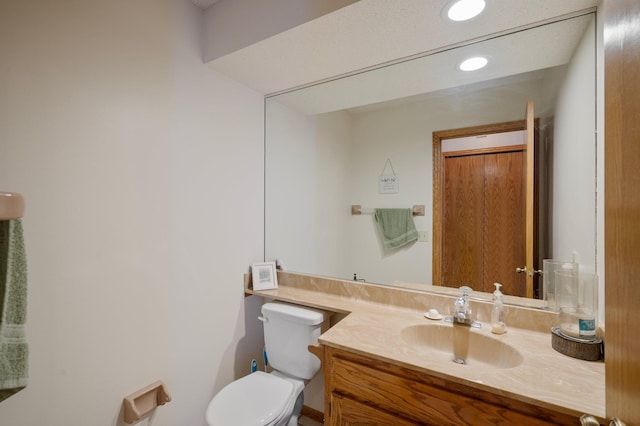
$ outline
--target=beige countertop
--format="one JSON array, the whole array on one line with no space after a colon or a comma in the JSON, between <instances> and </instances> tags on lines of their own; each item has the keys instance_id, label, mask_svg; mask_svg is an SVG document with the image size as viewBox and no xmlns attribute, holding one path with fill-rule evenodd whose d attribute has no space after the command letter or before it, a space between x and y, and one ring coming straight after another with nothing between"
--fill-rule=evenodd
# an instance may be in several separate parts
<instances>
[{"instance_id":1,"label":"beige countertop","mask_svg":"<svg viewBox=\"0 0 640 426\"><path fill-rule=\"evenodd\" d=\"M550 324L555 323L555 314L537 309L507 307L507 334L493 335L487 322L491 304L475 303L472 307L483 327L469 331L516 348L522 356L522 362L513 368L500 368L482 363L456 364L436 350L409 344L403 339L403 329L416 325L453 326L440 321L436 324L422 315L430 308L435 308L446 315L453 304L453 296L429 294L402 289L279 272L278 277L280 285L277 289L258 291L246 289L246 293L341 313L347 315L318 338L321 344L347 350L490 392L577 416L587 413L596 416L603 422L605 417L605 390L604 363L579 360L558 353L551 346Z\"/></svg>"}]
</instances>

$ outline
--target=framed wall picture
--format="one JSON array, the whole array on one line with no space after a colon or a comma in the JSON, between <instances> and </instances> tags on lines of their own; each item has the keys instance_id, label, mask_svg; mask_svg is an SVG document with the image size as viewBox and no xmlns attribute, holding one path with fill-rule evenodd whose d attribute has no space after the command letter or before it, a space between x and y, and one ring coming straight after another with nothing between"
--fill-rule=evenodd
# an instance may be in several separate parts
<instances>
[{"instance_id":1,"label":"framed wall picture","mask_svg":"<svg viewBox=\"0 0 640 426\"><path fill-rule=\"evenodd\" d=\"M275 262L266 262L262 263L256 263L252 265L252 274L253 290L263 290L274 289L278 287L276 269Z\"/></svg>"},{"instance_id":2,"label":"framed wall picture","mask_svg":"<svg viewBox=\"0 0 640 426\"><path fill-rule=\"evenodd\" d=\"M399 192L399 179L397 174L396 174L390 159L388 157L381 173L378 178L378 190L379 194L395 194ZM390 166L392 174L385 173L387 166Z\"/></svg>"}]
</instances>

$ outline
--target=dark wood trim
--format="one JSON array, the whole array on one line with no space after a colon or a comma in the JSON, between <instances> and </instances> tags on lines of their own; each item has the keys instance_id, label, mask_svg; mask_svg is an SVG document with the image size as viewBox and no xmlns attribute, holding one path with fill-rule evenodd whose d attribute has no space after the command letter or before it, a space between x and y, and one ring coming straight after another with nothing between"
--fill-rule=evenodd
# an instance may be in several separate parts
<instances>
[{"instance_id":1,"label":"dark wood trim","mask_svg":"<svg viewBox=\"0 0 640 426\"><path fill-rule=\"evenodd\" d=\"M323 423L324 423L324 413L320 411L305 405L302 407L301 416L302 416L306 417L318 422Z\"/></svg>"},{"instance_id":2,"label":"dark wood trim","mask_svg":"<svg viewBox=\"0 0 640 426\"><path fill-rule=\"evenodd\" d=\"M479 155L501 153L521 151L526 151L526 145L515 145L505 146L486 148L472 149L468 150L452 151L441 153L444 158L465 156L474 155Z\"/></svg>"},{"instance_id":3,"label":"dark wood trim","mask_svg":"<svg viewBox=\"0 0 640 426\"><path fill-rule=\"evenodd\" d=\"M324 363L324 350L321 345L317 344L319 343L313 343L315 344L308 345L308 351L315 355L321 362L322 363Z\"/></svg>"},{"instance_id":4,"label":"dark wood trim","mask_svg":"<svg viewBox=\"0 0 640 426\"><path fill-rule=\"evenodd\" d=\"M524 130L526 125L525 120L516 120L516 121L493 123L485 125L466 127L462 128L445 130L433 132L434 136L438 136L440 140L446 139L480 135L508 132L520 130Z\"/></svg>"}]
</instances>

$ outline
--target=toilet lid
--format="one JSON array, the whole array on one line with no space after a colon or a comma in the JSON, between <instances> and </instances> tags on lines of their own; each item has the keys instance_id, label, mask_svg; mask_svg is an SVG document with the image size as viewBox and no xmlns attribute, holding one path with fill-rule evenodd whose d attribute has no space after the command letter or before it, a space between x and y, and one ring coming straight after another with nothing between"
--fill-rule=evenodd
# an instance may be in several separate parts
<instances>
[{"instance_id":1,"label":"toilet lid","mask_svg":"<svg viewBox=\"0 0 640 426\"><path fill-rule=\"evenodd\" d=\"M246 426L269 425L277 419L286 407L293 390L293 384L285 380L267 373L258 371L233 382L222 389L212 400L207 408L206 417L208 424L212 426L226 426L231 425Z\"/></svg>"}]
</instances>

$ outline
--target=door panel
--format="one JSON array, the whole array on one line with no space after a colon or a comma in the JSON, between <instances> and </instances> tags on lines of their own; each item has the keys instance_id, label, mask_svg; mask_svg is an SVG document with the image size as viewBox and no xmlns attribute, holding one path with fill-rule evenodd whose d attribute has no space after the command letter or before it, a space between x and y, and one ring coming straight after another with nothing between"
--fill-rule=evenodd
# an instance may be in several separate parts
<instances>
[{"instance_id":1,"label":"door panel","mask_svg":"<svg viewBox=\"0 0 640 426\"><path fill-rule=\"evenodd\" d=\"M465 285L477 289L478 283L483 283L483 265L482 248L483 232L484 176L484 158L479 154L470 156L448 157L444 160L443 171L444 175L443 238L443 286L458 287Z\"/></svg>"},{"instance_id":2,"label":"door panel","mask_svg":"<svg viewBox=\"0 0 640 426\"><path fill-rule=\"evenodd\" d=\"M526 155L521 151L515 151L485 156L485 192L484 267L484 282L483 291L492 292L494 288L493 283L498 282L503 284L503 293L511 295L525 295L525 279L523 275L516 273L514 265L522 264L524 260L522 247L525 243L524 222L522 213L522 208L524 201L524 190L522 184L522 158Z\"/></svg>"}]
</instances>

